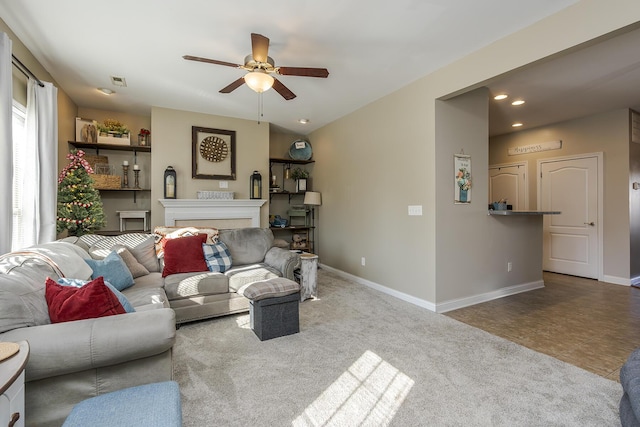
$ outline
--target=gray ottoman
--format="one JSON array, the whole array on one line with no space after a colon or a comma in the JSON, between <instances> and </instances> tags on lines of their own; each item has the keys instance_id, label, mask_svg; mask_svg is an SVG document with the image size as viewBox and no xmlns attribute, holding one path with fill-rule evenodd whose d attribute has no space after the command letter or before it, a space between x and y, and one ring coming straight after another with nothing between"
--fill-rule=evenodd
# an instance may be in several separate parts
<instances>
[{"instance_id":1,"label":"gray ottoman","mask_svg":"<svg viewBox=\"0 0 640 427\"><path fill-rule=\"evenodd\" d=\"M299 315L300 285L294 281L284 278L274 278L264 281L254 282L240 289L239 293L243 295L250 300L250 327L261 341L297 333L299 332Z\"/></svg>"}]
</instances>

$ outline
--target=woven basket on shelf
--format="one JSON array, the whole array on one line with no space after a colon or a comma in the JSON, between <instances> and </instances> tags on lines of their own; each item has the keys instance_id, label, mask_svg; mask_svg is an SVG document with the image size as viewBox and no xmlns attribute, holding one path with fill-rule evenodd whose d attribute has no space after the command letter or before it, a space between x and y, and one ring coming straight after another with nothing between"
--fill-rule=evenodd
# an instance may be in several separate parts
<instances>
[{"instance_id":1,"label":"woven basket on shelf","mask_svg":"<svg viewBox=\"0 0 640 427\"><path fill-rule=\"evenodd\" d=\"M97 190L104 189L121 189L121 177L117 175L110 175L94 174L90 175L94 182L94 188L99 189Z\"/></svg>"},{"instance_id":2,"label":"woven basket on shelf","mask_svg":"<svg viewBox=\"0 0 640 427\"><path fill-rule=\"evenodd\" d=\"M95 173L96 164L100 163L104 164L108 164L108 158L107 156L103 156L86 154L85 153L84 158L91 166Z\"/></svg>"}]
</instances>

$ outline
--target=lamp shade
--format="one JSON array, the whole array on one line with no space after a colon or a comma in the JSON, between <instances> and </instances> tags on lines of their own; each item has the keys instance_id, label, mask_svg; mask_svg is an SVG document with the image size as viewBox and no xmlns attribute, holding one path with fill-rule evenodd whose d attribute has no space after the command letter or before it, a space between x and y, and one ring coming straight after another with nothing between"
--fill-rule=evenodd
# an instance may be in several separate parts
<instances>
[{"instance_id":1,"label":"lamp shade","mask_svg":"<svg viewBox=\"0 0 640 427\"><path fill-rule=\"evenodd\" d=\"M248 73L243 77L246 83L254 92L261 93L266 91L272 87L274 83L274 78L263 70L258 69Z\"/></svg>"},{"instance_id":2,"label":"lamp shade","mask_svg":"<svg viewBox=\"0 0 640 427\"><path fill-rule=\"evenodd\" d=\"M319 192L313 192L309 191L305 193L305 195L303 203L306 205L313 205L318 206L322 205L321 197L321 193Z\"/></svg>"}]
</instances>

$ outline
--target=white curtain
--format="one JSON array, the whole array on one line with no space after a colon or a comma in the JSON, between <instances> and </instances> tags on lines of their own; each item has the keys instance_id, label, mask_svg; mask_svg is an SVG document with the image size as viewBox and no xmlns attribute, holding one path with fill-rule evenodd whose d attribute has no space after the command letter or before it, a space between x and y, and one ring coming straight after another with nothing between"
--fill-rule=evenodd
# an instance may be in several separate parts
<instances>
[{"instance_id":1,"label":"white curtain","mask_svg":"<svg viewBox=\"0 0 640 427\"><path fill-rule=\"evenodd\" d=\"M11 251L12 234L13 210L12 208L13 168L12 129L12 59L11 54L12 44L7 34L2 32L0 36L0 255Z\"/></svg>"},{"instance_id":2,"label":"white curtain","mask_svg":"<svg viewBox=\"0 0 640 427\"><path fill-rule=\"evenodd\" d=\"M27 87L27 109L25 122L27 138L25 155L26 167L25 179L29 181L22 186L24 193L22 198L23 204L22 208L24 231L24 242L25 246L53 241L56 237L57 165L58 130L57 97L57 89L51 83L45 82L42 88L36 80L30 78Z\"/></svg>"}]
</instances>

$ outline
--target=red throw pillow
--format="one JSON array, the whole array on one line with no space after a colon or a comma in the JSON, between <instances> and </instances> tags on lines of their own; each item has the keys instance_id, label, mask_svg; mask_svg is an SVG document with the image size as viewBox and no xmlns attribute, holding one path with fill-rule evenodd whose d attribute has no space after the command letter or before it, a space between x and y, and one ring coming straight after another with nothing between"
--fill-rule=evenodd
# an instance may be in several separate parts
<instances>
[{"instance_id":1,"label":"red throw pillow","mask_svg":"<svg viewBox=\"0 0 640 427\"><path fill-rule=\"evenodd\" d=\"M47 278L46 283L45 297L47 302L50 319L52 323L55 323L103 317L113 315L126 313L125 309L114 294L104 283L104 278L101 276L81 287L67 286L60 285L50 278Z\"/></svg>"},{"instance_id":2,"label":"red throw pillow","mask_svg":"<svg viewBox=\"0 0 640 427\"><path fill-rule=\"evenodd\" d=\"M207 240L207 233L194 236L189 236L166 240L164 247L164 268L162 273L162 277L178 273L209 271L204 256L202 245Z\"/></svg>"}]
</instances>

